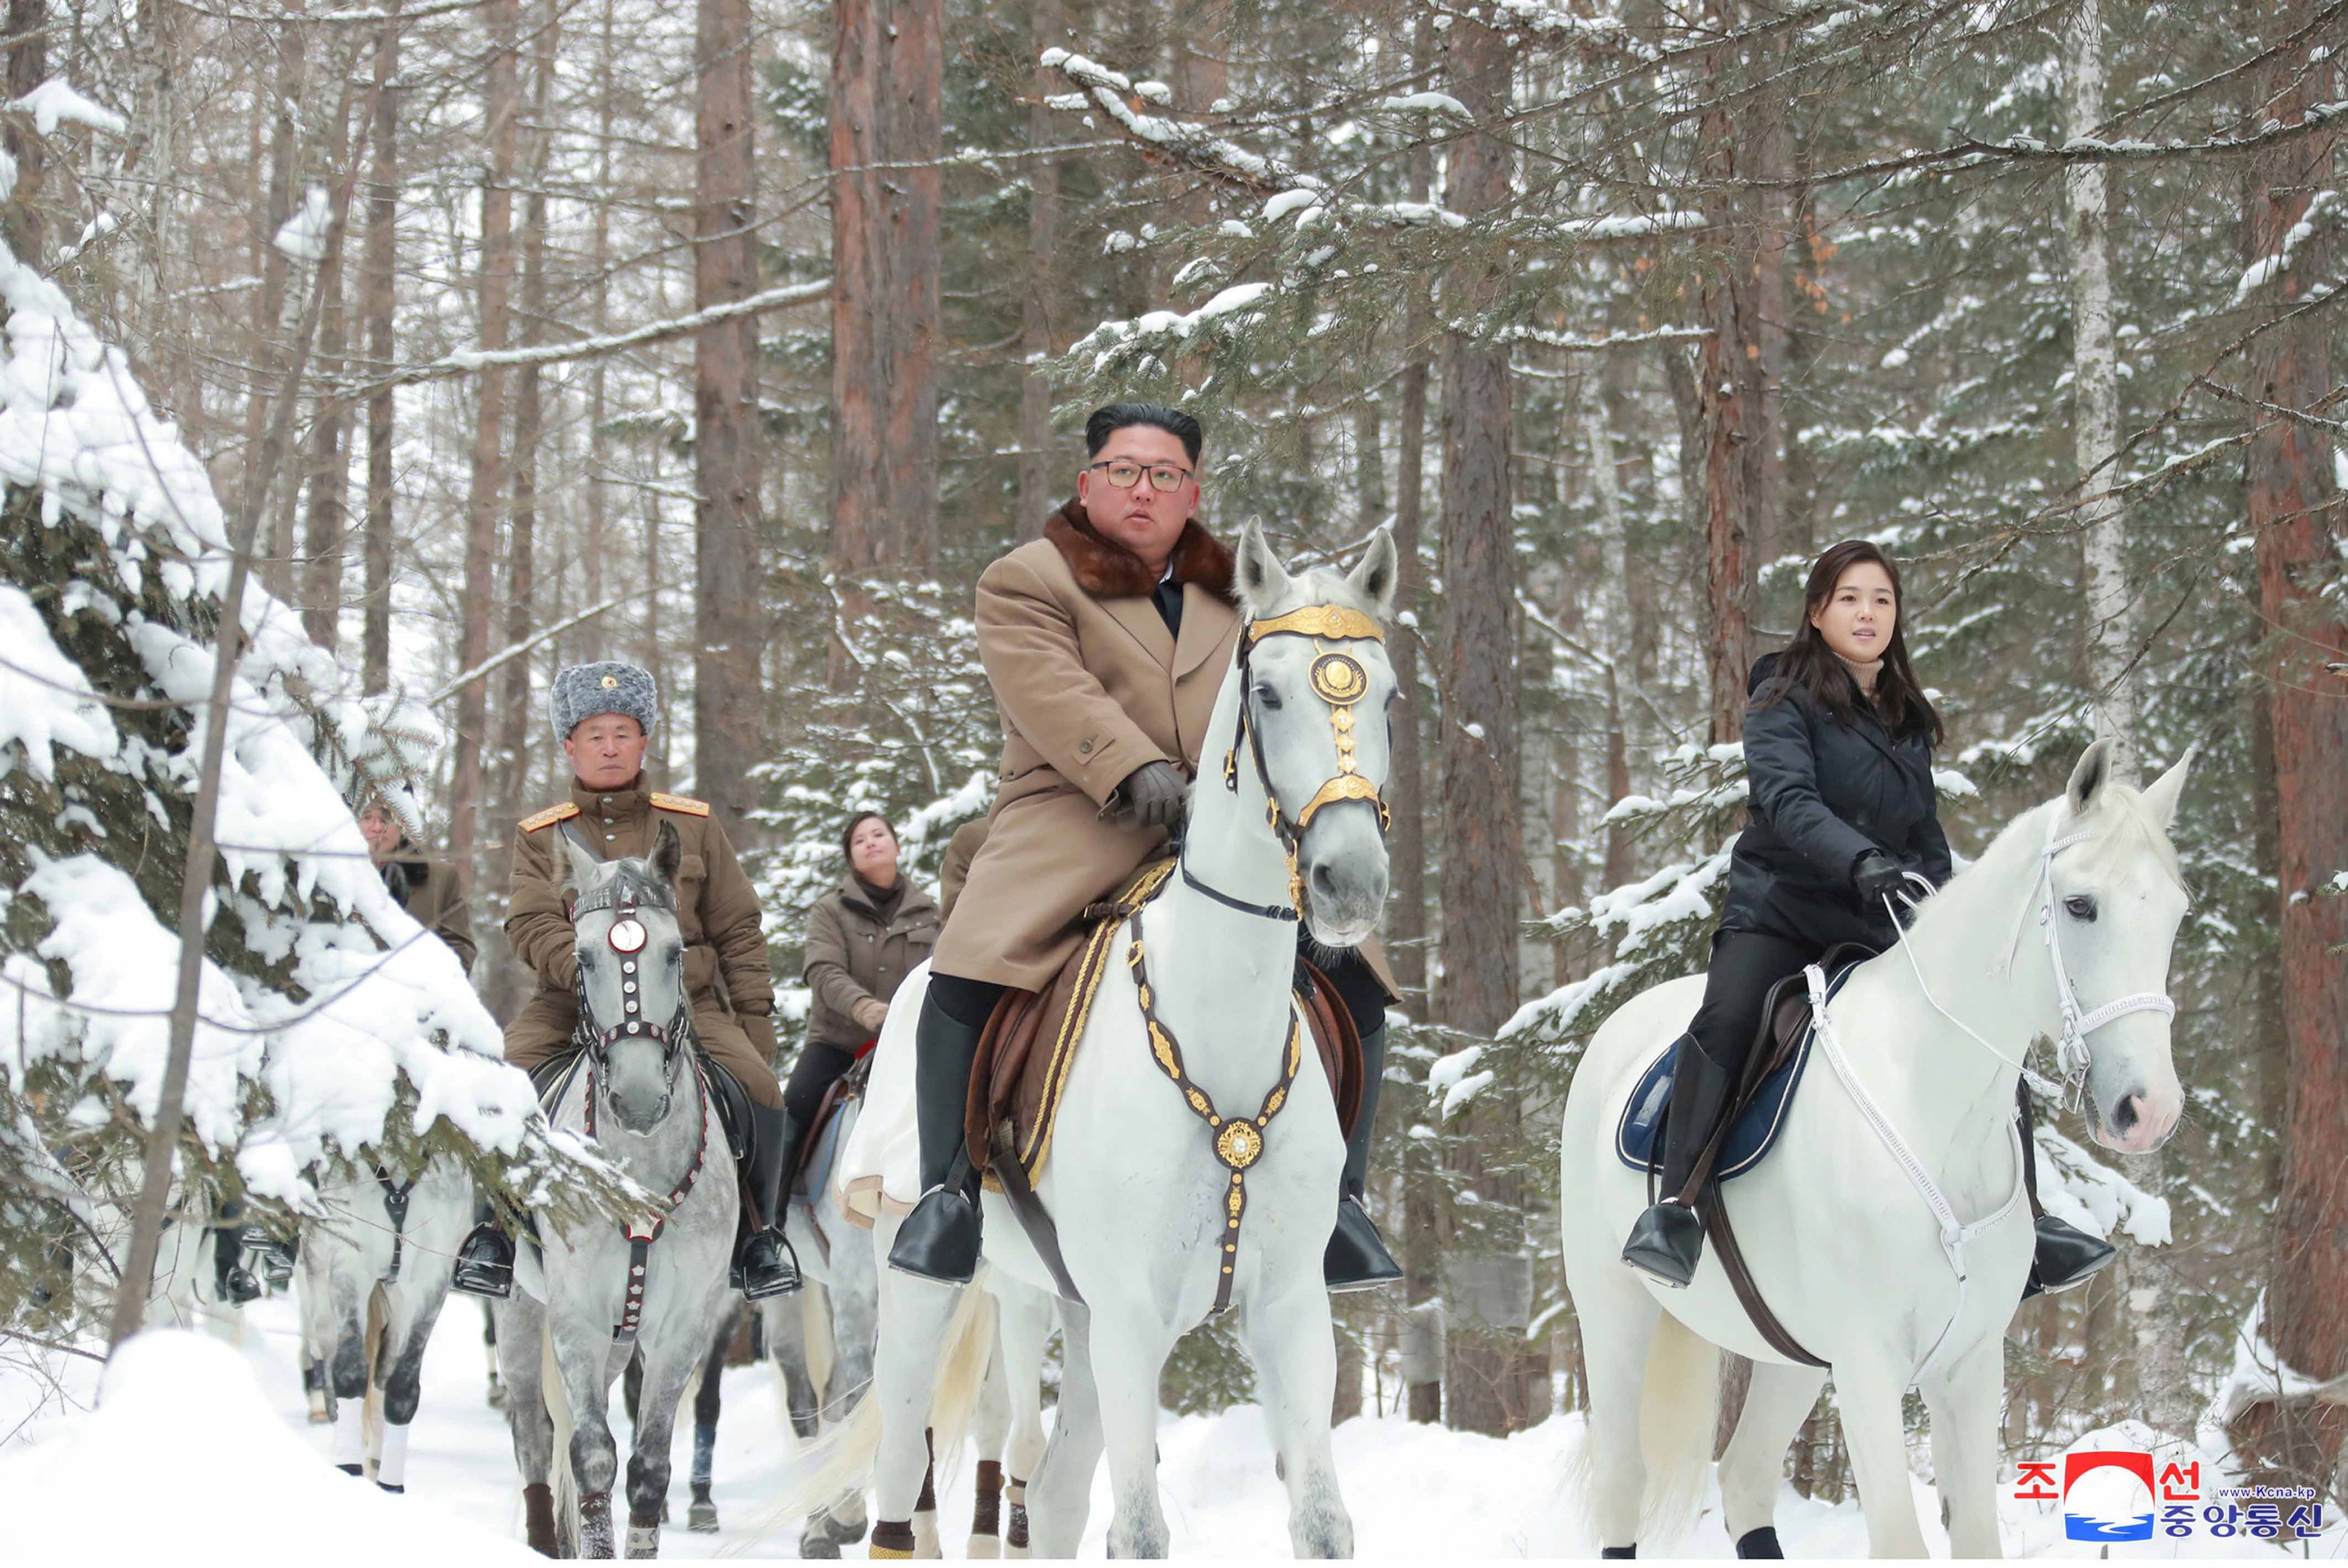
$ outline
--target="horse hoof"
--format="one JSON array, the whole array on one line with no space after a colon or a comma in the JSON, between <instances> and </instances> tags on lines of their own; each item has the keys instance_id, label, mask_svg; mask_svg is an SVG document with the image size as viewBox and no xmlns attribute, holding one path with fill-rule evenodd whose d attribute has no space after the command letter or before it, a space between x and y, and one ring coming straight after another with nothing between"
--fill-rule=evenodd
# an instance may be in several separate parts
<instances>
[{"instance_id":1,"label":"horse hoof","mask_svg":"<svg viewBox=\"0 0 2348 1568\"><path fill-rule=\"evenodd\" d=\"M934 1511L917 1510L911 1522L915 1543L913 1555L918 1559L937 1559L942 1557Z\"/></svg>"},{"instance_id":2,"label":"horse hoof","mask_svg":"<svg viewBox=\"0 0 2348 1568\"><path fill-rule=\"evenodd\" d=\"M309 1392L307 1408L309 1425L329 1425L335 1418L328 1405L324 1389L314 1389Z\"/></svg>"},{"instance_id":3,"label":"horse hoof","mask_svg":"<svg viewBox=\"0 0 2348 1568\"><path fill-rule=\"evenodd\" d=\"M406 1490L404 1485L388 1484L377 1481L378 1490L384 1492L396 1495L404 1495Z\"/></svg>"},{"instance_id":4,"label":"horse hoof","mask_svg":"<svg viewBox=\"0 0 2348 1568\"><path fill-rule=\"evenodd\" d=\"M829 1532L818 1525L803 1535L799 1543L799 1556L804 1559L838 1560L841 1555L839 1544L832 1539Z\"/></svg>"},{"instance_id":5,"label":"horse hoof","mask_svg":"<svg viewBox=\"0 0 2348 1568\"><path fill-rule=\"evenodd\" d=\"M688 1531L699 1533L716 1533L719 1529L718 1516L713 1501L695 1500L690 1506L688 1519Z\"/></svg>"},{"instance_id":6,"label":"horse hoof","mask_svg":"<svg viewBox=\"0 0 2348 1568\"><path fill-rule=\"evenodd\" d=\"M820 1429L819 1416L814 1413L802 1414L794 1411L790 1419L795 1436L803 1440L811 1440L819 1435Z\"/></svg>"},{"instance_id":7,"label":"horse hoof","mask_svg":"<svg viewBox=\"0 0 2348 1568\"><path fill-rule=\"evenodd\" d=\"M1003 1555L1000 1536L995 1534L973 1532L968 1539L965 1555L971 1559L1000 1559Z\"/></svg>"},{"instance_id":8,"label":"horse hoof","mask_svg":"<svg viewBox=\"0 0 2348 1568\"><path fill-rule=\"evenodd\" d=\"M1744 1559L1782 1559L1784 1555L1774 1526L1764 1526L1746 1532L1735 1542L1737 1557Z\"/></svg>"},{"instance_id":9,"label":"horse hoof","mask_svg":"<svg viewBox=\"0 0 2348 1568\"><path fill-rule=\"evenodd\" d=\"M1601 1546L1601 1559L1636 1559L1636 1548L1634 1544L1630 1546L1617 1547Z\"/></svg>"},{"instance_id":10,"label":"horse hoof","mask_svg":"<svg viewBox=\"0 0 2348 1568\"><path fill-rule=\"evenodd\" d=\"M625 1556L630 1559L646 1559L658 1557L660 1525L640 1525L632 1522L628 1529Z\"/></svg>"},{"instance_id":11,"label":"horse hoof","mask_svg":"<svg viewBox=\"0 0 2348 1568\"><path fill-rule=\"evenodd\" d=\"M364 1475L364 1465L356 1463L345 1463L337 1466L338 1470L347 1475L356 1477Z\"/></svg>"},{"instance_id":12,"label":"horse hoof","mask_svg":"<svg viewBox=\"0 0 2348 1568\"><path fill-rule=\"evenodd\" d=\"M489 1409L502 1410L507 1408L507 1392L501 1382L493 1381L489 1385L485 1401Z\"/></svg>"},{"instance_id":13,"label":"horse hoof","mask_svg":"<svg viewBox=\"0 0 2348 1568\"><path fill-rule=\"evenodd\" d=\"M828 1514L823 1517L822 1527L829 1540L837 1544L854 1544L864 1540L870 1522L861 1520L850 1524Z\"/></svg>"}]
</instances>

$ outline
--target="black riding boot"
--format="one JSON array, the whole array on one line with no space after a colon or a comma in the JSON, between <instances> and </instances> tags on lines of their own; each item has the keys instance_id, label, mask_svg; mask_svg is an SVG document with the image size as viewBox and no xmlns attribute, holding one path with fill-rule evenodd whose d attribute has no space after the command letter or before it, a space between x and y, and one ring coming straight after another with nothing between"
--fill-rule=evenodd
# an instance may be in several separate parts
<instances>
[{"instance_id":1,"label":"black riding boot","mask_svg":"<svg viewBox=\"0 0 2348 1568\"><path fill-rule=\"evenodd\" d=\"M1324 1281L1332 1293L1371 1288L1404 1278L1404 1270L1393 1258L1363 1201L1375 1132L1386 1032L1382 1025L1360 1038L1364 1079L1355 1123L1348 1138L1336 1223L1324 1253Z\"/></svg>"},{"instance_id":2,"label":"black riding boot","mask_svg":"<svg viewBox=\"0 0 2348 1568\"><path fill-rule=\"evenodd\" d=\"M945 1013L932 995L925 998L917 1026L917 1115L921 1150L922 1196L901 1227L888 1262L894 1269L942 1283L966 1285L973 1276L981 1243L981 1219L974 1177L966 1154L965 1113L971 1077L983 1025L969 1025Z\"/></svg>"},{"instance_id":3,"label":"black riding boot","mask_svg":"<svg viewBox=\"0 0 2348 1568\"><path fill-rule=\"evenodd\" d=\"M215 1282L217 1294L222 1301L241 1306L257 1299L263 1295L263 1286L242 1263L243 1230L242 1225L215 1227L211 1232L215 1251Z\"/></svg>"},{"instance_id":4,"label":"black riding boot","mask_svg":"<svg viewBox=\"0 0 2348 1568\"><path fill-rule=\"evenodd\" d=\"M801 1282L795 1255L782 1233L782 1189L786 1153L797 1142L788 1111L753 1104L749 1107L754 1127L750 1163L745 1174L746 1198L736 1254L735 1284L753 1302L799 1289Z\"/></svg>"},{"instance_id":5,"label":"black riding boot","mask_svg":"<svg viewBox=\"0 0 2348 1568\"><path fill-rule=\"evenodd\" d=\"M1691 1036L1683 1036L1676 1053L1659 1189L1665 1196L1638 1217L1621 1256L1627 1265L1657 1282L1674 1288L1687 1287L1702 1255L1704 1222L1695 1207L1677 1202L1733 1093L1732 1075L1706 1054Z\"/></svg>"},{"instance_id":6,"label":"black riding boot","mask_svg":"<svg viewBox=\"0 0 2348 1568\"><path fill-rule=\"evenodd\" d=\"M461 1241L450 1284L458 1291L494 1300L510 1297L513 1284L514 1244L497 1221L494 1207L486 1197L477 1197L474 1229Z\"/></svg>"},{"instance_id":7,"label":"black riding boot","mask_svg":"<svg viewBox=\"0 0 2348 1568\"><path fill-rule=\"evenodd\" d=\"M2035 1242L2034 1259L2023 1298L2065 1291L2082 1284L2116 1257L2115 1246L2038 1209L2035 1149L2028 1082L2018 1084L2017 1100L2025 1181L2034 1218Z\"/></svg>"}]
</instances>

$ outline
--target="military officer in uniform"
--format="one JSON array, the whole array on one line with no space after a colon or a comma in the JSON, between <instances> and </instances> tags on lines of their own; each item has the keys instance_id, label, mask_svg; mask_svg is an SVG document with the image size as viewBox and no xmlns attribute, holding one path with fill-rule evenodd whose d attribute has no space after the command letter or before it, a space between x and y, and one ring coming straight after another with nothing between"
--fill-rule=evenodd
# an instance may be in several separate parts
<instances>
[{"instance_id":1,"label":"military officer in uniform","mask_svg":"<svg viewBox=\"0 0 2348 1568\"><path fill-rule=\"evenodd\" d=\"M735 1260L736 1285L753 1300L798 1288L797 1263L781 1234L781 1181L786 1140L782 1092L772 1064L776 1051L773 989L758 902L723 829L702 801L647 789L642 765L657 714L657 692L646 671L606 661L567 668L555 678L551 697L553 727L575 774L571 796L520 822L514 843L506 930L512 950L537 976L536 992L505 1032L507 1059L533 1072L576 1050L576 956L564 885L567 859L558 840L567 831L603 859L648 855L663 822L678 831L683 851L675 887L694 1031L706 1065L739 1084L751 1104L755 1136L745 1174L743 1232ZM460 1251L457 1284L479 1294L502 1296L510 1290L512 1242L493 1224L476 1228Z\"/></svg>"}]
</instances>

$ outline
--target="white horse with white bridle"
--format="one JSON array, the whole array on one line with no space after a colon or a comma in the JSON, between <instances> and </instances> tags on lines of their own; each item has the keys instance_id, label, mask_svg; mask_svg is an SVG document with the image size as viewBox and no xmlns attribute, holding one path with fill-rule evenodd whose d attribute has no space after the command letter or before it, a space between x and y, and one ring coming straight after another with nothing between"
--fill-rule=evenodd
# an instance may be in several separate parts
<instances>
[{"instance_id":1,"label":"white horse with white bridle","mask_svg":"<svg viewBox=\"0 0 2348 1568\"><path fill-rule=\"evenodd\" d=\"M2158 1148L2177 1124L2182 1098L2169 1048L2168 957L2188 900L2168 835L2190 757L2140 792L2112 780L2106 743L2082 754L2063 797L2023 814L1973 863L1919 907L1900 948L1862 964L1820 1011L1819 1037L1774 1153L1719 1191L1761 1296L1800 1348L1829 1365L1874 1555L1926 1555L1907 1470L1901 1399L1919 1387L1931 1414L1933 1468L1956 1556L2000 1555L1996 1504L2003 1332L2022 1296L2034 1249L2013 1112L2024 1052L2038 1035L2054 1039L2099 1143L2131 1153ZM1644 1178L1617 1161L1614 1132L1632 1088L1657 1051L1684 1030L1704 990L1700 975L1658 986L1619 1009L1597 1031L1575 1073L1563 1120L1564 1265L1581 1329L1589 1376L1588 1498L1605 1553L1630 1557L1642 1533L1667 1537L1686 1521L1711 1453L1720 1348L1753 1360L1750 1391L1718 1472L1725 1523L1742 1555L1777 1555L1772 1517L1785 1451L1828 1375L1773 1349L1746 1314L1712 1247L1686 1290L1652 1285L1620 1261L1621 1238L1649 1200Z\"/></svg>"},{"instance_id":2,"label":"white horse with white bridle","mask_svg":"<svg viewBox=\"0 0 2348 1568\"><path fill-rule=\"evenodd\" d=\"M1290 1538L1299 1556L1350 1555L1354 1536L1333 1463L1329 1429L1337 1364L1322 1259L1335 1221L1344 1150L1335 1101L1292 998L1301 926L1327 948L1353 947L1375 930L1387 888L1382 786L1388 764L1387 704L1396 690L1379 627L1391 607L1397 556L1383 530L1350 575L1318 568L1292 578L1251 524L1237 552L1242 639L1202 743L1206 773L1191 792L1179 874L1121 932L1069 1071L1036 1195L1052 1218L1068 1274L1083 1301L1061 1303L1065 1359L1057 1420L1027 1497L1035 1556L1072 1556L1084 1530L1093 1475L1106 1450L1115 1493L1108 1543L1114 1555L1163 1556L1169 1542L1157 1481L1158 1389L1163 1364L1179 1337L1227 1305L1251 1357L1290 1501ZM910 1522L928 1460L925 1438L960 1290L884 1269L873 1410L880 1425L875 1479L875 1553L911 1547ZM1001 1194L984 1198L985 1266L1035 1291L1056 1294L1055 1281ZM908 1050L927 975L918 969L891 1005L909 1025L880 1049ZM892 1246L900 1215L884 1211L875 1227L880 1256ZM983 1368L987 1357L955 1354L952 1364ZM962 1314L973 1333L991 1314Z\"/></svg>"},{"instance_id":3,"label":"white horse with white bridle","mask_svg":"<svg viewBox=\"0 0 2348 1568\"><path fill-rule=\"evenodd\" d=\"M634 1353L644 1357L644 1379L626 1483L628 1556L654 1555L671 1472L671 1440L680 1398L709 1349L724 1302L739 1207L735 1164L695 1047L673 887L682 852L675 828L663 824L650 856L599 862L568 841L583 1054L549 1120L590 1143L659 1201L655 1210L622 1225L595 1219L571 1228L544 1226L541 1249L518 1245L513 1295L499 1307L497 1340L532 1545L551 1553L558 1542L582 1556L616 1556L611 1495L618 1477L617 1449L608 1422L608 1392Z\"/></svg>"}]
</instances>

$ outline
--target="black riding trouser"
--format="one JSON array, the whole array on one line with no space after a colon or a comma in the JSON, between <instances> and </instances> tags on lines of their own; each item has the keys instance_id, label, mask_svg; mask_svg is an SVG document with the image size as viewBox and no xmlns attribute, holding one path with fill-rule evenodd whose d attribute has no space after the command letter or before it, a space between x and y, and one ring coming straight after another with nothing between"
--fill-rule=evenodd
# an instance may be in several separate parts
<instances>
[{"instance_id":1,"label":"black riding trouser","mask_svg":"<svg viewBox=\"0 0 2348 1568\"><path fill-rule=\"evenodd\" d=\"M798 1127L803 1131L811 1127L826 1093L855 1063L855 1052L849 1048L811 1040L804 1045L783 1089L783 1104Z\"/></svg>"},{"instance_id":2,"label":"black riding trouser","mask_svg":"<svg viewBox=\"0 0 2348 1568\"><path fill-rule=\"evenodd\" d=\"M1767 995L1778 980L1796 974L1822 957L1825 948L1769 933L1724 928L1716 931L1707 971L1705 995L1687 1031L1705 1055L1727 1073L1731 1085L1736 1082L1756 1040Z\"/></svg>"}]
</instances>

